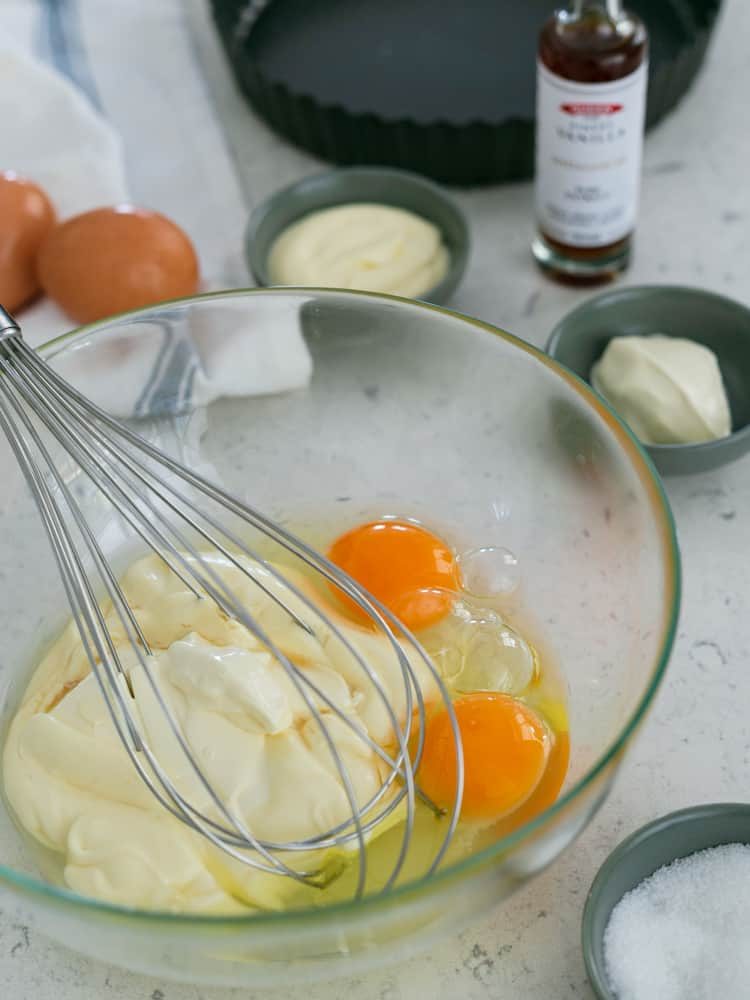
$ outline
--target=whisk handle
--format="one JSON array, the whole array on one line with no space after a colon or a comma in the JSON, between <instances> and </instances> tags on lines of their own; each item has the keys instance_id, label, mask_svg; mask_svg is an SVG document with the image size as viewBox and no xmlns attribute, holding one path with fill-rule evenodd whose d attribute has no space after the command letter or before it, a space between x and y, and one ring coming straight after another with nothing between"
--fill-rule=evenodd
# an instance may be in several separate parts
<instances>
[{"instance_id":1,"label":"whisk handle","mask_svg":"<svg viewBox=\"0 0 750 1000\"><path fill-rule=\"evenodd\" d=\"M10 313L5 310L0 303L0 340L4 339L10 336L20 336L21 332L20 328Z\"/></svg>"}]
</instances>

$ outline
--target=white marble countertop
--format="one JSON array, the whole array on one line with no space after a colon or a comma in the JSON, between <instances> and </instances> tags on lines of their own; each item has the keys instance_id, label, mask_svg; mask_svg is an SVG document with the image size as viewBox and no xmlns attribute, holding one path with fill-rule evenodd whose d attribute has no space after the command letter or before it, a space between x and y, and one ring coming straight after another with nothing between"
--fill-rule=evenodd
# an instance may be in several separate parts
<instances>
[{"instance_id":1,"label":"white marble countertop","mask_svg":"<svg viewBox=\"0 0 750 1000\"><path fill-rule=\"evenodd\" d=\"M750 458L717 473L669 481L667 487L676 517L684 562L684 602L679 633L668 674L648 721L623 766L612 795L582 837L548 871L474 927L420 959L362 978L278 993L185 986L142 977L76 957L0 915L0 996L21 1000L287 1000L344 1000L414 1000L427 996L442 1000L590 998L579 947L580 918L585 894L599 864L622 837L654 816L692 803L746 798L750 755L750 671L750 623L744 598L750 583L750 520L742 511L750 491ZM647 138L642 205L634 265L624 281L696 284L750 302L750 186L747 179L750 150L745 87L750 87L750 7L741 0L728 0L704 70L685 103ZM456 193L470 218L475 248L467 276L453 303L456 308L497 324L541 346L557 319L587 295L548 283L533 267L529 254L531 190L527 184ZM227 132L249 208L279 186L320 167L271 133L246 110L230 81L201 0L185 0L207 86Z\"/></svg>"}]
</instances>

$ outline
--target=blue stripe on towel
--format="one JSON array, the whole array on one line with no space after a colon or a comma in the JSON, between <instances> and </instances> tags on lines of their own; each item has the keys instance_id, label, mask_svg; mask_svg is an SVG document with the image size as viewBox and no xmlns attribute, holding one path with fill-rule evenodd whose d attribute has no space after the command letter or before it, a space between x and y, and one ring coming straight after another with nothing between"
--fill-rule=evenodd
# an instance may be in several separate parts
<instances>
[{"instance_id":1,"label":"blue stripe on towel","mask_svg":"<svg viewBox=\"0 0 750 1000\"><path fill-rule=\"evenodd\" d=\"M183 381L183 392L179 404L181 412L188 409L192 401L194 380L199 369L199 365L195 357L195 352L193 352L193 358L187 370L186 375Z\"/></svg>"},{"instance_id":2,"label":"blue stripe on towel","mask_svg":"<svg viewBox=\"0 0 750 1000\"><path fill-rule=\"evenodd\" d=\"M98 110L102 109L101 100L89 64L81 32L76 0L41 0L41 21L39 26L40 42L38 47L46 60L60 72L66 76L84 92Z\"/></svg>"},{"instance_id":3,"label":"blue stripe on towel","mask_svg":"<svg viewBox=\"0 0 750 1000\"><path fill-rule=\"evenodd\" d=\"M184 412L190 407L194 380L200 365L199 356L191 339L179 326L180 317L179 312L164 314L159 321L149 317L141 321L149 327L158 326L161 336L161 342L154 358L149 376L133 410L133 417L143 418L172 415ZM153 339L154 333L149 329L148 337Z\"/></svg>"},{"instance_id":4,"label":"blue stripe on towel","mask_svg":"<svg viewBox=\"0 0 750 1000\"><path fill-rule=\"evenodd\" d=\"M151 408L150 399L159 381L161 371L172 348L174 337L169 321L159 323L162 335L162 342L153 365L150 375L134 407L134 416L140 417L148 414Z\"/></svg>"},{"instance_id":5,"label":"blue stripe on towel","mask_svg":"<svg viewBox=\"0 0 750 1000\"><path fill-rule=\"evenodd\" d=\"M182 412L186 408L184 400L186 380L192 382L192 377L196 366L195 351L190 340L181 339L176 341L169 357L161 379L148 401L147 414L155 416L160 416Z\"/></svg>"}]
</instances>

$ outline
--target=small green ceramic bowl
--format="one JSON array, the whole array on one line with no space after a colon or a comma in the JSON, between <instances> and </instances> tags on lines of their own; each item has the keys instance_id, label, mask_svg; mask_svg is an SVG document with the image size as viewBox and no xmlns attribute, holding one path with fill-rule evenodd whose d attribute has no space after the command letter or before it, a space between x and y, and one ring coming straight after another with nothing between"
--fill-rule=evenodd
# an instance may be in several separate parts
<instances>
[{"instance_id":1,"label":"small green ceramic bowl","mask_svg":"<svg viewBox=\"0 0 750 1000\"><path fill-rule=\"evenodd\" d=\"M610 855L594 879L585 904L582 927L582 946L587 975L598 1000L618 1000L608 982L604 953L604 935L612 910L625 894L664 865L702 850L730 843L750 843L750 805L735 803L722 803L696 806L668 814L646 825L625 839Z\"/></svg>"},{"instance_id":2,"label":"small green ceramic bowl","mask_svg":"<svg viewBox=\"0 0 750 1000\"><path fill-rule=\"evenodd\" d=\"M589 382L592 368L613 336L660 333L688 338L705 345L716 353L729 399L733 432L727 437L706 443L687 445L645 445L661 474L678 475L705 472L735 460L750 449L750 309L724 296L691 287L653 285L627 287L606 292L584 303L563 318L553 331L547 346L550 355Z\"/></svg>"},{"instance_id":3,"label":"small green ceramic bowl","mask_svg":"<svg viewBox=\"0 0 750 1000\"><path fill-rule=\"evenodd\" d=\"M253 211L245 234L245 250L248 266L257 283L262 286L274 285L268 270L269 252L277 236L291 224L313 211L353 202L376 202L394 206L414 212L439 227L449 254L448 271L441 282L421 296L422 300L437 303L446 302L456 289L465 271L470 247L469 231L465 217L452 199L433 183L416 174L400 170L377 167L353 167L338 169L306 178L276 193Z\"/></svg>"}]
</instances>

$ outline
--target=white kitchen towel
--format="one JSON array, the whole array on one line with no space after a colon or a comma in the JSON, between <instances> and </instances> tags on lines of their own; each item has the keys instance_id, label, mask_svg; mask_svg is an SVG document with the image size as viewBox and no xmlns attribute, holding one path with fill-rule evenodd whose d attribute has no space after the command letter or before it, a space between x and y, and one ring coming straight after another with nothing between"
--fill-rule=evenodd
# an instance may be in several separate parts
<instances>
[{"instance_id":1,"label":"white kitchen towel","mask_svg":"<svg viewBox=\"0 0 750 1000\"><path fill-rule=\"evenodd\" d=\"M0 168L14 170L40 184L52 200L59 218L65 218L91 208L123 201L128 197L121 143L116 133L74 84L23 51L6 36L0 36ZM68 330L72 323L50 300L40 300L17 317L23 324L25 337L33 347Z\"/></svg>"},{"instance_id":2,"label":"white kitchen towel","mask_svg":"<svg viewBox=\"0 0 750 1000\"><path fill-rule=\"evenodd\" d=\"M185 228L199 251L205 289L247 285L244 268L237 265L246 211L226 141L211 104L180 0L135 0L126 4L86 0L0 0L0 167L18 169L47 189L62 218L86 209L128 199L130 186L133 200L167 214ZM211 329L206 328L206 312L193 312L191 322L203 329L188 329L178 311L137 338L104 365L74 371L77 386L116 415L143 417L178 413L221 396L259 394L289 390L307 384L311 371L310 357L295 318L290 315L273 330L262 322L251 322L248 307L226 301L221 310L211 307ZM27 340L35 346L69 329L71 324L51 303L41 302L19 315Z\"/></svg>"},{"instance_id":3,"label":"white kitchen towel","mask_svg":"<svg viewBox=\"0 0 750 1000\"><path fill-rule=\"evenodd\" d=\"M161 313L158 322L134 319L122 336L113 333L92 357L71 352L56 361L57 370L94 403L115 416L141 418L175 416L219 398L267 395L295 390L308 384L312 374L312 361L302 333L300 318L305 299L271 300L259 297L234 298L229 295L203 300L199 307L176 306Z\"/></svg>"},{"instance_id":4,"label":"white kitchen towel","mask_svg":"<svg viewBox=\"0 0 750 1000\"><path fill-rule=\"evenodd\" d=\"M204 49L210 40L218 51L215 38L196 40L194 29L208 35L214 31L207 14L199 28L191 28L191 9L206 0L0 0L0 37L9 37L26 53L68 79L121 137L129 195L139 205L162 212L184 228L196 245L205 286L209 289L247 286L250 282L242 251L242 238L248 211L235 168L230 137L226 136L216 113L198 48Z\"/></svg>"}]
</instances>

